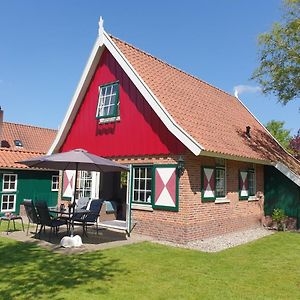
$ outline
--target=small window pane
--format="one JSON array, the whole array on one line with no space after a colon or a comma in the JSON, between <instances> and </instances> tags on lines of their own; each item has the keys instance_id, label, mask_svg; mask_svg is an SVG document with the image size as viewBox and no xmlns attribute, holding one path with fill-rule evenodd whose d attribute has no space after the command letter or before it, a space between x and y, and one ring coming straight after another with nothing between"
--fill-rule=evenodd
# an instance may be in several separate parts
<instances>
[{"instance_id":1,"label":"small window pane","mask_svg":"<svg viewBox=\"0 0 300 300\"><path fill-rule=\"evenodd\" d=\"M147 190L151 190L151 180L147 179L147 184L146 188Z\"/></svg>"},{"instance_id":2,"label":"small window pane","mask_svg":"<svg viewBox=\"0 0 300 300\"><path fill-rule=\"evenodd\" d=\"M111 86L107 86L106 91L106 95L107 95L111 94Z\"/></svg>"},{"instance_id":3,"label":"small window pane","mask_svg":"<svg viewBox=\"0 0 300 300\"><path fill-rule=\"evenodd\" d=\"M140 182L140 189L146 190L144 189L146 188L145 183L146 183L145 179L141 179Z\"/></svg>"},{"instance_id":4,"label":"small window pane","mask_svg":"<svg viewBox=\"0 0 300 300\"><path fill-rule=\"evenodd\" d=\"M113 85L112 94L116 94L117 90L117 85L115 84Z\"/></svg>"}]
</instances>

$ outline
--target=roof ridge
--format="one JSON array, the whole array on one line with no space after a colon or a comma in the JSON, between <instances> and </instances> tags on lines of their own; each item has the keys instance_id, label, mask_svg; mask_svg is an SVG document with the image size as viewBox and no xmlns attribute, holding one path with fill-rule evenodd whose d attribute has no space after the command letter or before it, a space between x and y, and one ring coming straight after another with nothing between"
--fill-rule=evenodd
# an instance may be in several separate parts
<instances>
[{"instance_id":1,"label":"roof ridge","mask_svg":"<svg viewBox=\"0 0 300 300\"><path fill-rule=\"evenodd\" d=\"M53 131L58 131L55 129L53 129L45 127L40 127L38 126L25 124L12 122L3 121L3 125L4 123L9 124L23 126L35 128L48 130Z\"/></svg>"},{"instance_id":2,"label":"roof ridge","mask_svg":"<svg viewBox=\"0 0 300 300\"><path fill-rule=\"evenodd\" d=\"M149 56L163 64L167 65L169 67L186 75L203 83L229 96L235 98L233 99L238 99L233 95L232 95L228 92L225 91L220 88L213 85L185 71L178 68L179 67L174 66L167 62L135 46L125 41L124 41L117 37L111 34L108 35L113 38L114 38L127 45L135 49L148 56Z\"/></svg>"}]
</instances>

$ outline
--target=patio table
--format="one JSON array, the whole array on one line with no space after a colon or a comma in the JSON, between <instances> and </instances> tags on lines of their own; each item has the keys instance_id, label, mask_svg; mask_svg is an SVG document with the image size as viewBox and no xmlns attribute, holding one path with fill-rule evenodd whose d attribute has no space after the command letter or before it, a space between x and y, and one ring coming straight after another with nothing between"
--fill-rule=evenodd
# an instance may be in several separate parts
<instances>
[{"instance_id":1,"label":"patio table","mask_svg":"<svg viewBox=\"0 0 300 300\"><path fill-rule=\"evenodd\" d=\"M52 213L54 213L58 215L60 214L60 218L65 219L67 222L67 229L69 235L70 229L71 225L72 227L72 222L73 212L69 209L51 208L49 208L49 212ZM75 210L74 214L82 215L86 215L90 213L92 213L92 211L84 209L77 209L79 210Z\"/></svg>"},{"instance_id":2,"label":"patio table","mask_svg":"<svg viewBox=\"0 0 300 300\"><path fill-rule=\"evenodd\" d=\"M13 221L14 230L16 230L15 224L15 220L21 220L23 231L25 231L24 228L23 220L21 216L17 215L11 215L7 216L1 216L0 219L0 226L2 222L3 221L7 221L8 223L7 232L7 236L9 231L10 226L10 222Z\"/></svg>"}]
</instances>

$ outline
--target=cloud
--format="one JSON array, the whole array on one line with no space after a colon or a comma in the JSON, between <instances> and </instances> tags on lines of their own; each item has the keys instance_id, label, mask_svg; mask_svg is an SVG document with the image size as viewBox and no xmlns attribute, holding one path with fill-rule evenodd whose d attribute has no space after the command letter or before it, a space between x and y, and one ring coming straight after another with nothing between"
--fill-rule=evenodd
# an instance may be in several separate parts
<instances>
[{"instance_id":1,"label":"cloud","mask_svg":"<svg viewBox=\"0 0 300 300\"><path fill-rule=\"evenodd\" d=\"M245 93L254 93L261 92L261 88L258 86L241 85L236 85L238 86L235 86L233 90L234 92L235 97L237 97L238 98L240 94Z\"/></svg>"}]
</instances>

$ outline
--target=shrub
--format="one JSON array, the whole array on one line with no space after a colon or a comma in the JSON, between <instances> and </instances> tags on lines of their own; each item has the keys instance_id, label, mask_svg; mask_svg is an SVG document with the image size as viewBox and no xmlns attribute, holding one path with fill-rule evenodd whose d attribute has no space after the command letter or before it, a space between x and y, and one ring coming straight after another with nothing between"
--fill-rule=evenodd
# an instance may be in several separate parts
<instances>
[{"instance_id":1,"label":"shrub","mask_svg":"<svg viewBox=\"0 0 300 300\"><path fill-rule=\"evenodd\" d=\"M277 225L277 229L280 231L284 230L283 221L285 218L286 217L283 209L276 208L275 210L274 208L272 215L272 219Z\"/></svg>"}]
</instances>

